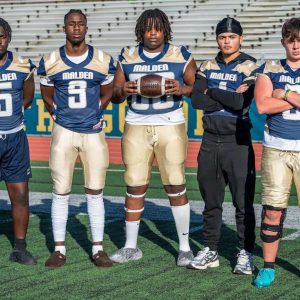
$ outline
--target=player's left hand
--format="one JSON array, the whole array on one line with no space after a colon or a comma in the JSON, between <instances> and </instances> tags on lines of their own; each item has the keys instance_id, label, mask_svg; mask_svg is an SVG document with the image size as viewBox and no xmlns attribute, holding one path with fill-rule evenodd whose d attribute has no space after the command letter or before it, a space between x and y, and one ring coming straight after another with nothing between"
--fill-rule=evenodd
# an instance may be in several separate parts
<instances>
[{"instance_id":1,"label":"player's left hand","mask_svg":"<svg viewBox=\"0 0 300 300\"><path fill-rule=\"evenodd\" d=\"M165 87L166 95L174 95L178 96L182 95L182 87L179 82L178 80L170 79L166 79Z\"/></svg>"},{"instance_id":2,"label":"player's left hand","mask_svg":"<svg viewBox=\"0 0 300 300\"><path fill-rule=\"evenodd\" d=\"M280 99L284 99L285 94L285 90L283 89L275 89L274 91L273 89L272 97L275 98Z\"/></svg>"}]
</instances>

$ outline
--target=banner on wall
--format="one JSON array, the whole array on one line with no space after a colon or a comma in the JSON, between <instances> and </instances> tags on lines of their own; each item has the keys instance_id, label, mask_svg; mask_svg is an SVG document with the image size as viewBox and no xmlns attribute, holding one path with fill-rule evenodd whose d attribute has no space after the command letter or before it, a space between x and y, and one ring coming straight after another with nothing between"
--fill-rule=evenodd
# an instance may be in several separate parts
<instances>
[{"instance_id":1,"label":"banner on wall","mask_svg":"<svg viewBox=\"0 0 300 300\"><path fill-rule=\"evenodd\" d=\"M49 114L46 110L40 94L36 94L32 106L25 111L26 131L28 135L50 135L53 127L53 121ZM105 132L107 137L121 137L123 132L124 123L127 106L126 102L118 105L110 103L105 112L104 117L106 121L106 125ZM202 138L203 131L202 124L202 111L193 109L189 98L185 98L183 106L185 115L188 134L189 139L194 140L198 140ZM255 107L254 102L251 107L251 112L250 114L253 125L252 134L252 139L255 141L262 141L263 137L263 129L265 121L265 117L258 114Z\"/></svg>"}]
</instances>

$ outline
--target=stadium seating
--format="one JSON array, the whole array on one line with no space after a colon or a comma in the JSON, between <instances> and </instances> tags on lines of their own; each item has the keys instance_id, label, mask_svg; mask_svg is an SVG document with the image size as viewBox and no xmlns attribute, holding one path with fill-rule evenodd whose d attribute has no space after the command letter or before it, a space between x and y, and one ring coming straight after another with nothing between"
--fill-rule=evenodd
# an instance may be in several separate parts
<instances>
[{"instance_id":1,"label":"stadium seating","mask_svg":"<svg viewBox=\"0 0 300 300\"><path fill-rule=\"evenodd\" d=\"M233 0L225 5L223 0L151 0L85 1L58 0L54 1L46 0L12 0L6 1L0 0L0 8L1 16L9 22L13 31L13 38L10 48L17 51L22 55L30 57L36 64L42 55L64 44L65 38L62 28L63 24L63 17L70 8L80 8L87 14L89 30L87 37L88 42L116 56L124 45L135 45L134 27L136 19L144 9L158 7L165 11L171 20L174 36L173 43L187 46L198 62L199 61L213 57L217 51L214 32L217 21L224 17L229 16L235 17L240 20L244 28L245 38L243 49L248 53L260 60L272 58L278 58L282 56L283 50L280 44L280 29L284 20L296 15L300 9L299 2L295 0L277 1Z\"/></svg>"}]
</instances>

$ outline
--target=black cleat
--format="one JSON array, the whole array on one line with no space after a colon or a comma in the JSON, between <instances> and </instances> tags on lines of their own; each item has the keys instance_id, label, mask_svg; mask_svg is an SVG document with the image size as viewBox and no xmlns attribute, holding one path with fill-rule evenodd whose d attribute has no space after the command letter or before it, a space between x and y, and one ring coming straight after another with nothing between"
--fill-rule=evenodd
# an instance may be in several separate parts
<instances>
[{"instance_id":1,"label":"black cleat","mask_svg":"<svg viewBox=\"0 0 300 300\"><path fill-rule=\"evenodd\" d=\"M10 255L9 260L13 262L15 262L26 265L36 265L37 263L36 257L35 259L30 252L25 249L13 249Z\"/></svg>"}]
</instances>

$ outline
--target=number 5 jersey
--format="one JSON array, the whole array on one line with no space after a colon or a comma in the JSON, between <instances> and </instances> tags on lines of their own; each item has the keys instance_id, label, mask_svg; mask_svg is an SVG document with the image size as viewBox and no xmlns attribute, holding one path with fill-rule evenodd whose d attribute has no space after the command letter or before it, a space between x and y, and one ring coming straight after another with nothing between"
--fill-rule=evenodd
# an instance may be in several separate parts
<instances>
[{"instance_id":1,"label":"number 5 jersey","mask_svg":"<svg viewBox=\"0 0 300 300\"><path fill-rule=\"evenodd\" d=\"M54 111L53 111L55 122L61 126L75 132L84 133L93 133L102 131L103 118L100 99L101 91L101 85L105 85L112 82L115 71L115 67L111 56L89 45L88 50L83 60L79 63L75 63L73 57L67 56L64 46L42 58L39 65L38 73L41 77L41 85L47 85L54 86Z\"/></svg>"},{"instance_id":2,"label":"number 5 jersey","mask_svg":"<svg viewBox=\"0 0 300 300\"><path fill-rule=\"evenodd\" d=\"M31 74L35 70L35 65L31 61L31 60L19 57L17 54L7 50L7 57L6 61L4 65L0 66L0 133L11 133L16 132L22 129L24 121L23 110L23 86L24 82Z\"/></svg>"}]
</instances>

